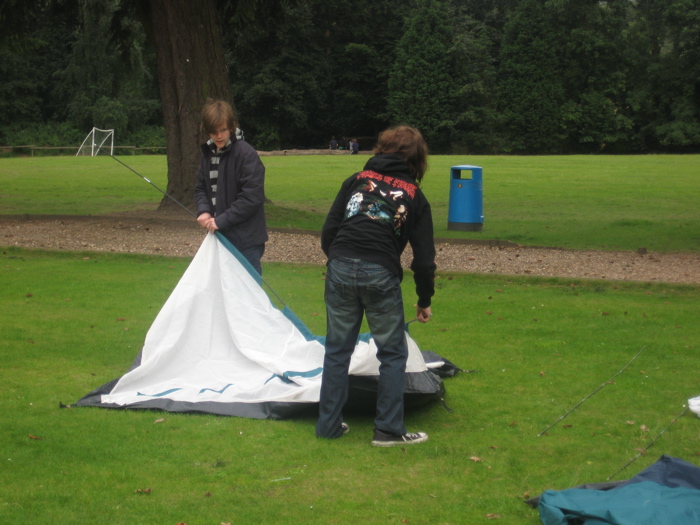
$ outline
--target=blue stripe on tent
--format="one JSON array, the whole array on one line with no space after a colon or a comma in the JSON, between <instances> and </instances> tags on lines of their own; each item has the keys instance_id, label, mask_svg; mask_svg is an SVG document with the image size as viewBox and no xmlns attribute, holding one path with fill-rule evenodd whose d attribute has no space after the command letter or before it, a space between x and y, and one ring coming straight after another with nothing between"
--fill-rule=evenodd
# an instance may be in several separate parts
<instances>
[{"instance_id":1,"label":"blue stripe on tent","mask_svg":"<svg viewBox=\"0 0 700 525\"><path fill-rule=\"evenodd\" d=\"M360 342L369 343L370 340L372 336L372 334L368 332L367 333L363 333L358 336L357 341Z\"/></svg>"},{"instance_id":2,"label":"blue stripe on tent","mask_svg":"<svg viewBox=\"0 0 700 525\"><path fill-rule=\"evenodd\" d=\"M221 232L217 231L215 234L217 238L227 249L242 265L260 286L262 283L262 277L258 272L240 252Z\"/></svg>"},{"instance_id":3,"label":"blue stripe on tent","mask_svg":"<svg viewBox=\"0 0 700 525\"><path fill-rule=\"evenodd\" d=\"M167 390L163 392L156 394L144 394L140 392L137 392L137 396L154 397L162 397L172 393L176 391L181 390L181 388L172 388L174 389Z\"/></svg>"},{"instance_id":4,"label":"blue stripe on tent","mask_svg":"<svg viewBox=\"0 0 700 525\"><path fill-rule=\"evenodd\" d=\"M266 384L270 381L276 378L281 380L286 383L292 383L291 377L314 377L322 373L323 368L321 367L308 371L303 372L291 371L284 372L282 375L277 374L273 374L265 383Z\"/></svg>"},{"instance_id":5,"label":"blue stripe on tent","mask_svg":"<svg viewBox=\"0 0 700 525\"><path fill-rule=\"evenodd\" d=\"M285 305L281 311L286 318L300 331L307 341L317 341L324 345L325 342L325 336L317 336L312 333L309 329L301 320L290 308Z\"/></svg>"},{"instance_id":6,"label":"blue stripe on tent","mask_svg":"<svg viewBox=\"0 0 700 525\"><path fill-rule=\"evenodd\" d=\"M204 388L199 391L199 394L201 394L207 391L211 391L212 392L221 394L227 389L234 384L229 384L224 387L224 388L220 390L216 390L211 388Z\"/></svg>"},{"instance_id":7,"label":"blue stripe on tent","mask_svg":"<svg viewBox=\"0 0 700 525\"><path fill-rule=\"evenodd\" d=\"M239 251L224 235L217 231L216 234L217 238L228 251L236 258L255 280L258 284L262 286L262 277L242 255ZM288 306L283 304L281 311L290 322L300 331L307 341L317 341L324 345L326 336L317 336L313 334L303 322ZM275 292L270 288L273 293Z\"/></svg>"}]
</instances>

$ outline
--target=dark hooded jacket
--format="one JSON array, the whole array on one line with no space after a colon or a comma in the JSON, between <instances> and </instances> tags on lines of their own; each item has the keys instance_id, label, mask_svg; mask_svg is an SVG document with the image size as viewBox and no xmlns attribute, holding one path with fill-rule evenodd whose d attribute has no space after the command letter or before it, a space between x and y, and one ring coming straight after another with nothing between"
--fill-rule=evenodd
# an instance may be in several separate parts
<instances>
[{"instance_id":1,"label":"dark hooded jacket","mask_svg":"<svg viewBox=\"0 0 700 525\"><path fill-rule=\"evenodd\" d=\"M366 164L364 170L353 175L344 181L326 219L322 233L322 248L329 260L339 257L360 259L380 265L393 272L402 280L401 255L409 242L412 248L413 258L411 266L414 276L419 307L428 308L434 293L435 257L432 216L430 205L411 174L407 164L398 155L382 155L373 156Z\"/></svg>"},{"instance_id":2,"label":"dark hooded jacket","mask_svg":"<svg viewBox=\"0 0 700 525\"><path fill-rule=\"evenodd\" d=\"M214 216L219 230L240 250L264 244L268 239L264 207L265 198L264 189L265 169L255 149L245 141L239 140L232 136L230 146L223 150L220 157L216 196L216 204L212 204L212 192L210 176L211 160L214 153L208 144L202 144L202 151L195 189L196 215L207 212Z\"/></svg>"}]
</instances>

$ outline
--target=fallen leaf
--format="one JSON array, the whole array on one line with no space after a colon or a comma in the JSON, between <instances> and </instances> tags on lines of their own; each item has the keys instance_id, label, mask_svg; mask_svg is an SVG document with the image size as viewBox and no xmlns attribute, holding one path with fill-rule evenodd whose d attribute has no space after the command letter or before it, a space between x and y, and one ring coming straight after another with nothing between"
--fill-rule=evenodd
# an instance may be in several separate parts
<instances>
[{"instance_id":1,"label":"fallen leaf","mask_svg":"<svg viewBox=\"0 0 700 525\"><path fill-rule=\"evenodd\" d=\"M647 432L649 431L649 428L645 425L641 425L640 428L642 431Z\"/></svg>"},{"instance_id":2,"label":"fallen leaf","mask_svg":"<svg viewBox=\"0 0 700 525\"><path fill-rule=\"evenodd\" d=\"M626 421L626 424L629 425L634 425L636 424L635 421L631 420Z\"/></svg>"},{"instance_id":3,"label":"fallen leaf","mask_svg":"<svg viewBox=\"0 0 700 525\"><path fill-rule=\"evenodd\" d=\"M151 488L147 488L145 489L137 489L133 492L136 494L144 494L148 495L151 493L152 489Z\"/></svg>"},{"instance_id":4,"label":"fallen leaf","mask_svg":"<svg viewBox=\"0 0 700 525\"><path fill-rule=\"evenodd\" d=\"M126 318L117 318L116 321L126 321Z\"/></svg>"},{"instance_id":5,"label":"fallen leaf","mask_svg":"<svg viewBox=\"0 0 700 525\"><path fill-rule=\"evenodd\" d=\"M164 417L156 420L155 419L154 424L156 424L161 423L165 421Z\"/></svg>"},{"instance_id":6,"label":"fallen leaf","mask_svg":"<svg viewBox=\"0 0 700 525\"><path fill-rule=\"evenodd\" d=\"M486 517L488 519L500 519L501 517L499 514L495 513L489 513L491 514L487 514Z\"/></svg>"},{"instance_id":7,"label":"fallen leaf","mask_svg":"<svg viewBox=\"0 0 700 525\"><path fill-rule=\"evenodd\" d=\"M481 462L482 460L481 458L474 456L473 455L470 459L471 461L476 462Z\"/></svg>"},{"instance_id":8,"label":"fallen leaf","mask_svg":"<svg viewBox=\"0 0 700 525\"><path fill-rule=\"evenodd\" d=\"M545 376L545 372L544 371L540 371L539 375L543 377Z\"/></svg>"},{"instance_id":9,"label":"fallen leaf","mask_svg":"<svg viewBox=\"0 0 700 525\"><path fill-rule=\"evenodd\" d=\"M36 440L40 440L42 438L38 437L37 437L33 435L30 434L28 435L30 439Z\"/></svg>"}]
</instances>

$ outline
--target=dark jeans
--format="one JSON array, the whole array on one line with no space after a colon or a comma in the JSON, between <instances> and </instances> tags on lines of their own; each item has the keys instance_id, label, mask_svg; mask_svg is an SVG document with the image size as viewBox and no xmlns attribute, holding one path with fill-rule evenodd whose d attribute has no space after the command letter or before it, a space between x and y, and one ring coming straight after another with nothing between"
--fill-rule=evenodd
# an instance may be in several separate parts
<instances>
[{"instance_id":1,"label":"dark jeans","mask_svg":"<svg viewBox=\"0 0 700 525\"><path fill-rule=\"evenodd\" d=\"M375 428L389 434L402 435L406 433L403 418L403 404L404 376L408 352L405 334L404 310L399 278L392 272L379 265L356 259L336 258L329 263L325 284L325 297L327 313L327 330L318 421L316 431L317 437L334 438L341 436L342 410L348 398L348 373L350 360L356 344L364 313L377 348L377 357L380 362L375 423Z\"/></svg>"},{"instance_id":2,"label":"dark jeans","mask_svg":"<svg viewBox=\"0 0 700 525\"><path fill-rule=\"evenodd\" d=\"M265 244L254 246L239 251L243 256L260 275L262 275L261 259L264 253L265 249Z\"/></svg>"}]
</instances>

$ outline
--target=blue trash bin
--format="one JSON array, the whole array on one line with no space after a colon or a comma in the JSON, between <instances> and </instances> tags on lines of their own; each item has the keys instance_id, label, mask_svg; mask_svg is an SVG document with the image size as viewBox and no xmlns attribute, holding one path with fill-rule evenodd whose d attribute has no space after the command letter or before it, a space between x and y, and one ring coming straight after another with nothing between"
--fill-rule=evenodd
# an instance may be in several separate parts
<instances>
[{"instance_id":1,"label":"blue trash bin","mask_svg":"<svg viewBox=\"0 0 700 525\"><path fill-rule=\"evenodd\" d=\"M484 219L483 212L483 196L482 167L467 165L460 165L451 167L451 174L448 219L448 230L473 231L482 231Z\"/></svg>"}]
</instances>

